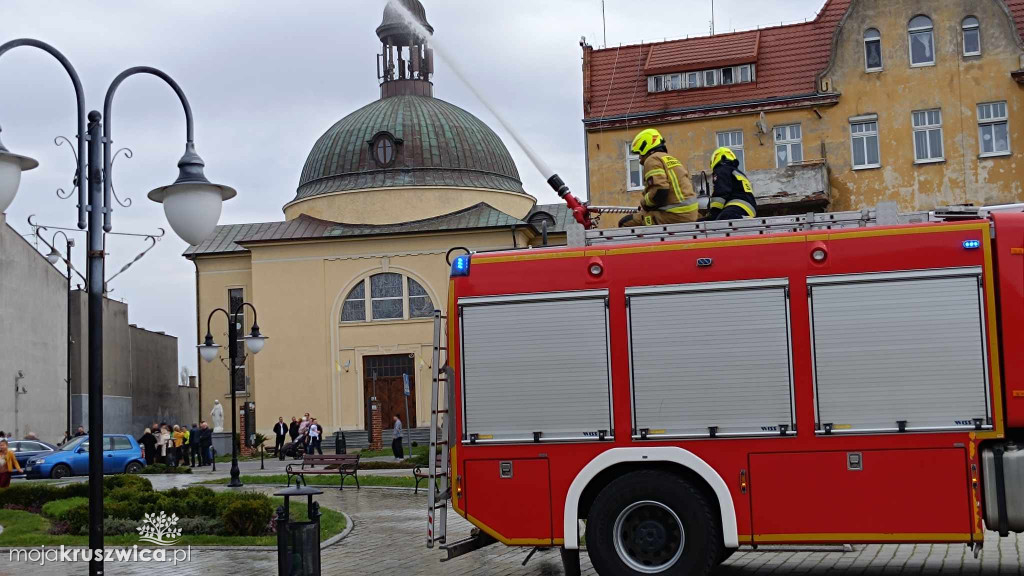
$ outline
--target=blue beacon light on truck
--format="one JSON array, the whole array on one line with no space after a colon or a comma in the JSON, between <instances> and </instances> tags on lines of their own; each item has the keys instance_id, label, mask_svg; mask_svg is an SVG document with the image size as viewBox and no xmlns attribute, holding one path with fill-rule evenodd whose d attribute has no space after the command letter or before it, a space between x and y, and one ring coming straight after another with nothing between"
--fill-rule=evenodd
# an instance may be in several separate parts
<instances>
[{"instance_id":1,"label":"blue beacon light on truck","mask_svg":"<svg viewBox=\"0 0 1024 576\"><path fill-rule=\"evenodd\" d=\"M457 277L468 276L470 269L470 255L463 255L456 258L452 264L451 275L453 277Z\"/></svg>"},{"instance_id":2,"label":"blue beacon light on truck","mask_svg":"<svg viewBox=\"0 0 1024 576\"><path fill-rule=\"evenodd\" d=\"M963 243L963 248L969 250L975 250L981 248L981 240L965 240Z\"/></svg>"}]
</instances>

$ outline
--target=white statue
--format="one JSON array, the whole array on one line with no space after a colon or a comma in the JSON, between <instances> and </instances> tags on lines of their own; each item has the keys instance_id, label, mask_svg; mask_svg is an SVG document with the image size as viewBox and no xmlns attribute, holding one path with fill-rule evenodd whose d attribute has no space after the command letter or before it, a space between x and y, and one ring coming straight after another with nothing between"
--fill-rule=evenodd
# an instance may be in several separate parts
<instances>
[{"instance_id":1,"label":"white statue","mask_svg":"<svg viewBox=\"0 0 1024 576\"><path fill-rule=\"evenodd\" d=\"M214 405L210 413L211 418L213 425L213 432L218 433L223 433L224 415L223 408L218 400L214 400Z\"/></svg>"}]
</instances>

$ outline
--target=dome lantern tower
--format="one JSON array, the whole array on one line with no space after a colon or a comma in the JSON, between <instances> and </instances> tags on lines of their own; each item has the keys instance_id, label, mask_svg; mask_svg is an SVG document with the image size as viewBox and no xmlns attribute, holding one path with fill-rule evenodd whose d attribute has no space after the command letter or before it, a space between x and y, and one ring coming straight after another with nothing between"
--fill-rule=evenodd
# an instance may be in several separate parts
<instances>
[{"instance_id":1,"label":"dome lantern tower","mask_svg":"<svg viewBox=\"0 0 1024 576\"><path fill-rule=\"evenodd\" d=\"M377 28L376 32L382 44L382 50L378 57L378 79L381 83L381 99L401 95L433 96L431 78L434 71L433 50L428 46L429 37L424 37L423 31L432 36L433 29L426 19L425 9L419 0L390 0L385 9L382 24ZM400 5L413 15L423 29L410 24L396 5Z\"/></svg>"}]
</instances>

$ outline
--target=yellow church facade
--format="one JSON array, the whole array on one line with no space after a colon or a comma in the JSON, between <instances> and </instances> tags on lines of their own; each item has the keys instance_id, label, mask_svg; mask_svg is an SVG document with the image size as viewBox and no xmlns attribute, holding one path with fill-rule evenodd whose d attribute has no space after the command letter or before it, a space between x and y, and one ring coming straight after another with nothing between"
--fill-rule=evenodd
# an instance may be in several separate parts
<instances>
[{"instance_id":1,"label":"yellow church facade","mask_svg":"<svg viewBox=\"0 0 1024 576\"><path fill-rule=\"evenodd\" d=\"M283 221L219 226L214 236L184 255L195 263L197 288L197 335L205 335L207 317L214 308L230 309L247 300L257 309L259 327L270 338L259 356L250 356L239 368L234 385L240 404L255 403L257 430L266 433L279 418L314 416L328 430L366 430L369 398L380 400L386 421L397 412L405 420L403 375L410 379L409 413L412 427L429 425L434 309L446 309L450 257L465 250L484 251L564 242L570 216L564 206L536 206L536 200L524 191L515 164L498 135L467 111L432 97L432 58L426 40L414 36L389 7L377 32L382 44L383 74L380 99L338 121L313 147L303 170L296 196L285 204ZM221 362L200 363L201 406L207 412L215 399L224 404L231 395L225 353ZM426 23L425 11L417 0L402 1ZM248 311L238 322L246 331L254 319ZM226 342L226 329L213 335L217 341Z\"/></svg>"}]
</instances>

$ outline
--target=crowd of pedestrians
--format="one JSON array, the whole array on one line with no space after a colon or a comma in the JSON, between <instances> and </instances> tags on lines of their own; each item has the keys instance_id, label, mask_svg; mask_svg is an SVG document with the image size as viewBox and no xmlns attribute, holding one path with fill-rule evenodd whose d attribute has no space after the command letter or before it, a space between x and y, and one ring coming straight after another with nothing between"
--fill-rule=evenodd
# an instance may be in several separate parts
<instances>
[{"instance_id":1,"label":"crowd of pedestrians","mask_svg":"<svg viewBox=\"0 0 1024 576\"><path fill-rule=\"evenodd\" d=\"M172 467L184 466L193 467L209 466L213 461L212 446L213 431L205 420L191 426L163 423L153 423L150 428L146 428L138 441L143 450L143 456L148 466L159 463Z\"/></svg>"},{"instance_id":2,"label":"crowd of pedestrians","mask_svg":"<svg viewBox=\"0 0 1024 576\"><path fill-rule=\"evenodd\" d=\"M297 457L302 454L310 454L317 453L322 455L322 443L324 430L315 417L311 417L309 413L305 413L301 420L293 416L290 423L285 423L283 416L279 418L273 429L275 437L275 452L280 453L291 454ZM286 441L290 438L290 442Z\"/></svg>"}]
</instances>

